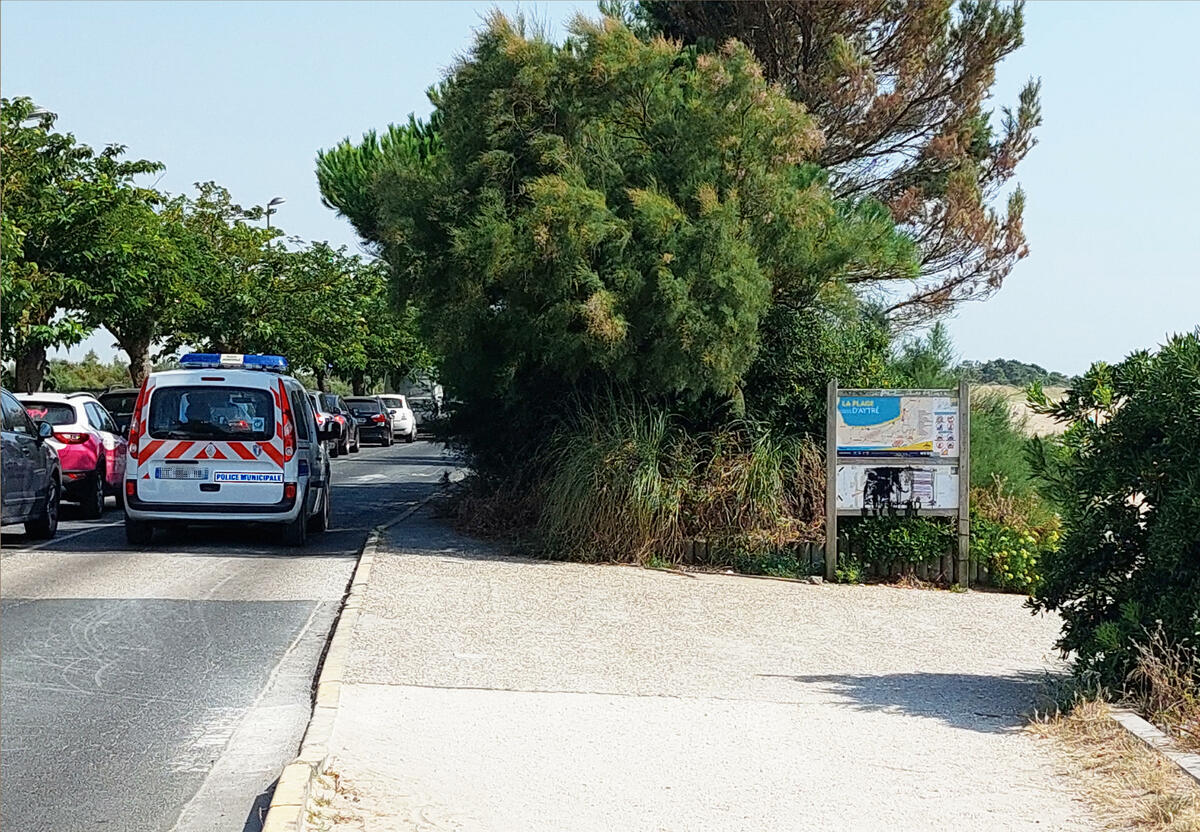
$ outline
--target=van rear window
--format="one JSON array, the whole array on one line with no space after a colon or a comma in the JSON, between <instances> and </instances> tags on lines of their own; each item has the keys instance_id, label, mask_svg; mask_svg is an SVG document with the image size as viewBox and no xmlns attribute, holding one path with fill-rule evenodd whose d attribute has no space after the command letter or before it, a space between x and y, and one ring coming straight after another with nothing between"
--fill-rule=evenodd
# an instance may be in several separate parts
<instances>
[{"instance_id":1,"label":"van rear window","mask_svg":"<svg viewBox=\"0 0 1200 832\"><path fill-rule=\"evenodd\" d=\"M261 441L270 439L274 436L275 418L273 395L267 390L218 386L177 386L157 389L152 396L148 429L151 437L160 439L209 440L235 441L240 440Z\"/></svg>"}]
</instances>

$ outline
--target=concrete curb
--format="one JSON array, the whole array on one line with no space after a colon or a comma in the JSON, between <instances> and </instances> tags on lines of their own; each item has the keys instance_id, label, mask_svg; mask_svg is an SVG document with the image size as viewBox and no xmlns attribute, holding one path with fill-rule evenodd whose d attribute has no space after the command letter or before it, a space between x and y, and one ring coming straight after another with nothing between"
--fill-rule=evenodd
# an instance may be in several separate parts
<instances>
[{"instance_id":1,"label":"concrete curb","mask_svg":"<svg viewBox=\"0 0 1200 832\"><path fill-rule=\"evenodd\" d=\"M301 832L305 825L305 813L313 782L319 774L327 757L338 706L343 675L348 662L354 629L358 619L377 549L385 531L420 510L436 495L431 494L403 511L392 519L374 528L365 541L318 677L313 712L303 737L298 757L284 768L279 778L262 827L262 832Z\"/></svg>"},{"instance_id":2,"label":"concrete curb","mask_svg":"<svg viewBox=\"0 0 1200 832\"><path fill-rule=\"evenodd\" d=\"M1132 711L1125 709L1114 708L1109 711L1112 719L1134 737L1175 764L1184 773L1200 785L1200 754L1183 752L1168 735Z\"/></svg>"}]
</instances>

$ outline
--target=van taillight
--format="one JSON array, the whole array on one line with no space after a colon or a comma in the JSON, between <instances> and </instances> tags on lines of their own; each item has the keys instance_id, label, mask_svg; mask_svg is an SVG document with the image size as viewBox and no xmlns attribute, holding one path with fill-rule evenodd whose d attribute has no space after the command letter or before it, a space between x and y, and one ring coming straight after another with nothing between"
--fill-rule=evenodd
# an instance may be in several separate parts
<instances>
[{"instance_id":1,"label":"van taillight","mask_svg":"<svg viewBox=\"0 0 1200 832\"><path fill-rule=\"evenodd\" d=\"M125 493L127 497L136 497L136 480L132 479L127 479L125 482Z\"/></svg>"},{"instance_id":2,"label":"van taillight","mask_svg":"<svg viewBox=\"0 0 1200 832\"><path fill-rule=\"evenodd\" d=\"M285 483L284 494L284 498L290 500L295 499L297 492L297 484L293 482Z\"/></svg>"}]
</instances>

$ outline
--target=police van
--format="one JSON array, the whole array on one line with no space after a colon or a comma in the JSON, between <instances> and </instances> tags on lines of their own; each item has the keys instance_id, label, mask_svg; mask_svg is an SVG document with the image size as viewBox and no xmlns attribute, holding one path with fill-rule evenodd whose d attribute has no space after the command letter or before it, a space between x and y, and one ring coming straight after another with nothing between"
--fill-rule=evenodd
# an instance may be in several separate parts
<instances>
[{"instance_id":1,"label":"police van","mask_svg":"<svg viewBox=\"0 0 1200 832\"><path fill-rule=\"evenodd\" d=\"M284 543L303 546L309 531L322 532L328 527L331 515L330 466L323 444L333 436L319 430L305 388L287 373L287 362L282 356L192 353L180 359L182 369L151 374L143 383L131 416L125 480L125 526L128 543L144 545L152 541L155 528L173 524L264 523L281 525Z\"/></svg>"}]
</instances>

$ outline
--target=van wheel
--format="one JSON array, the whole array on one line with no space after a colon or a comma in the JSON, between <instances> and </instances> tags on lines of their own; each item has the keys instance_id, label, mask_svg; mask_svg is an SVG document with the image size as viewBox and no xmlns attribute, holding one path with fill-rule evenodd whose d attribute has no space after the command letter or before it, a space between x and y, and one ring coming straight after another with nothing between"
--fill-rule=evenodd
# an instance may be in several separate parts
<instances>
[{"instance_id":1,"label":"van wheel","mask_svg":"<svg viewBox=\"0 0 1200 832\"><path fill-rule=\"evenodd\" d=\"M49 480L41 515L36 518L25 523L26 534L35 539L52 539L57 532L60 495L59 481L52 476Z\"/></svg>"},{"instance_id":2,"label":"van wheel","mask_svg":"<svg viewBox=\"0 0 1200 832\"><path fill-rule=\"evenodd\" d=\"M322 503L320 511L309 520L308 525L308 531L316 533L321 533L326 531L330 527L332 517L331 494L328 485L322 489L323 493Z\"/></svg>"},{"instance_id":3,"label":"van wheel","mask_svg":"<svg viewBox=\"0 0 1200 832\"><path fill-rule=\"evenodd\" d=\"M283 541L285 545L293 547L303 546L307 539L308 519L305 515L304 508L307 504L307 493L300 504L301 508L295 519L284 526L283 533Z\"/></svg>"},{"instance_id":4,"label":"van wheel","mask_svg":"<svg viewBox=\"0 0 1200 832\"><path fill-rule=\"evenodd\" d=\"M125 531L127 543L131 545L147 545L151 543L153 539L154 528L152 524L145 521L135 520L127 516L125 517Z\"/></svg>"},{"instance_id":5,"label":"van wheel","mask_svg":"<svg viewBox=\"0 0 1200 832\"><path fill-rule=\"evenodd\" d=\"M86 519L96 519L102 516L105 506L105 474L104 469L100 468L91 475L84 486L80 501L82 517Z\"/></svg>"}]
</instances>

